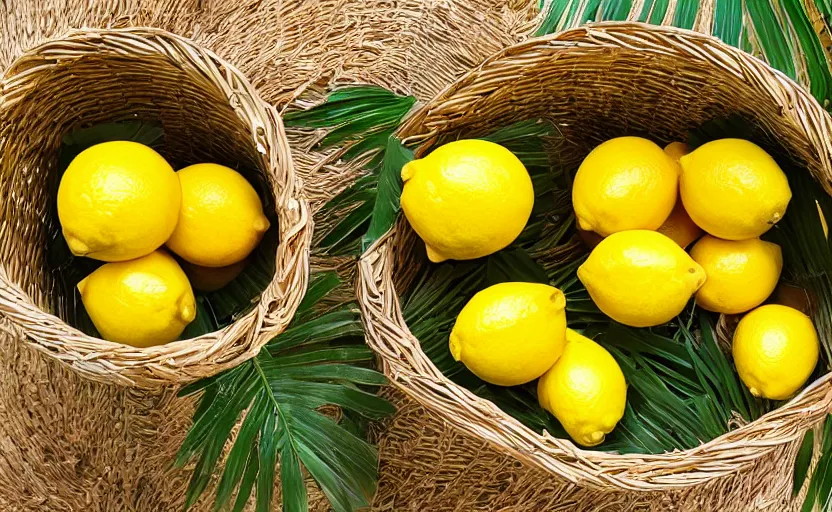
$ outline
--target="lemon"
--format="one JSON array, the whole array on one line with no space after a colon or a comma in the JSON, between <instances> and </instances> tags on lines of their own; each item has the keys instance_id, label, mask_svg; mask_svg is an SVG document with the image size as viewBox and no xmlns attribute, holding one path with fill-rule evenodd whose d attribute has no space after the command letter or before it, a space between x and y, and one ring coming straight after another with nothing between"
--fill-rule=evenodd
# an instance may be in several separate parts
<instances>
[{"instance_id":1,"label":"lemon","mask_svg":"<svg viewBox=\"0 0 832 512\"><path fill-rule=\"evenodd\" d=\"M603 442L606 434L612 431L623 416L626 403L626 381L619 365L607 350L592 340L572 330L567 328L567 343L562 355L550 370L541 377L538 383L538 398L540 405L556 417L573 440L583 446L595 446Z\"/></svg>"},{"instance_id":2,"label":"lemon","mask_svg":"<svg viewBox=\"0 0 832 512\"><path fill-rule=\"evenodd\" d=\"M195 317L195 299L190 285L185 274L173 258L164 251L160 250L134 260L104 264L81 281L78 286L84 306L95 326L104 339L139 347L145 347L162 344L175 340Z\"/></svg>"},{"instance_id":3,"label":"lemon","mask_svg":"<svg viewBox=\"0 0 832 512\"><path fill-rule=\"evenodd\" d=\"M460 361L472 372L486 382L503 386L512 386L527 383L539 377L555 363L562 353L566 335L565 298L561 290L544 284L509 282L494 285L479 292L462 308L450 335L450 351L455 360Z\"/></svg>"},{"instance_id":4,"label":"lemon","mask_svg":"<svg viewBox=\"0 0 832 512\"><path fill-rule=\"evenodd\" d=\"M126 141L113 141L99 144L86 149L73 159L61 179L57 194L57 211L63 234L72 253L77 256L84 256L104 261L124 261L149 254L164 244L175 228L179 213L181 197L179 181L174 171L164 158L151 148L138 143Z\"/></svg>"},{"instance_id":5,"label":"lemon","mask_svg":"<svg viewBox=\"0 0 832 512\"><path fill-rule=\"evenodd\" d=\"M669 216L657 230L659 232L666 235L672 239L684 249L702 235L703 231L699 226L694 223L685 209L680 197L677 197L674 207ZM679 159L690 151L686 144L679 142L673 142L664 147L664 152L674 160L678 162ZM679 166L678 170L682 170Z\"/></svg>"},{"instance_id":6,"label":"lemon","mask_svg":"<svg viewBox=\"0 0 832 512\"><path fill-rule=\"evenodd\" d=\"M696 303L707 310L727 314L737 314L751 310L765 301L776 288L782 268L783 260L780 246L756 238L739 241L729 241L706 235L692 247L690 254L694 261L701 265L707 277L707 281L696 293Z\"/></svg>"},{"instance_id":7,"label":"lemon","mask_svg":"<svg viewBox=\"0 0 832 512\"><path fill-rule=\"evenodd\" d=\"M678 162L680 158L690 152L690 147L686 143L680 142L671 142L664 147L664 152L674 160Z\"/></svg>"},{"instance_id":8,"label":"lemon","mask_svg":"<svg viewBox=\"0 0 832 512\"><path fill-rule=\"evenodd\" d=\"M573 182L572 201L580 228L606 236L616 232L639 229L655 230L660 227L670 214L676 201L678 184L678 164L653 142L639 137L620 137L605 142L593 149L580 165Z\"/></svg>"},{"instance_id":9,"label":"lemon","mask_svg":"<svg viewBox=\"0 0 832 512\"><path fill-rule=\"evenodd\" d=\"M177 172L182 189L182 205L177 226L167 243L171 250L190 263L208 267L222 267L231 265L245 259L255 248L270 225L264 214L261 201L255 190L244 177L232 169L216 164L205 163L189 166Z\"/></svg>"},{"instance_id":10,"label":"lemon","mask_svg":"<svg viewBox=\"0 0 832 512\"><path fill-rule=\"evenodd\" d=\"M819 355L819 343L817 333L810 318L796 309L776 304L762 306L745 315L739 323L733 337L733 357L739 376L754 396L777 400L783 400L795 394L811 375L817 363Z\"/></svg>"},{"instance_id":11,"label":"lemon","mask_svg":"<svg viewBox=\"0 0 832 512\"><path fill-rule=\"evenodd\" d=\"M654 231L634 230L616 233L607 237L597 245L577 271L578 278L585 286L594 302L601 311L619 323L636 327L649 327L665 323L679 314L692 296L706 280L705 271L677 244L666 236Z\"/></svg>"},{"instance_id":12,"label":"lemon","mask_svg":"<svg viewBox=\"0 0 832 512\"><path fill-rule=\"evenodd\" d=\"M682 170L680 185L680 192L685 208L695 223L711 235L728 240L742 240L758 237L767 231L783 217L792 194L785 174L771 156L758 146L748 141L739 139L722 139L707 143L680 159Z\"/></svg>"},{"instance_id":13,"label":"lemon","mask_svg":"<svg viewBox=\"0 0 832 512\"><path fill-rule=\"evenodd\" d=\"M699 226L695 224L686 211L681 200L678 199L670 215L660 227L657 231L667 236L677 243L680 247L685 248L702 235L703 231Z\"/></svg>"},{"instance_id":14,"label":"lemon","mask_svg":"<svg viewBox=\"0 0 832 512\"><path fill-rule=\"evenodd\" d=\"M206 267L197 265L184 261L182 267L189 279L194 289L203 292L212 292L223 288L238 276L246 266L248 260L244 260L224 267Z\"/></svg>"},{"instance_id":15,"label":"lemon","mask_svg":"<svg viewBox=\"0 0 832 512\"><path fill-rule=\"evenodd\" d=\"M403 168L401 174L404 183L401 199L401 206L409 223L425 243L429 259L435 263L449 259L460 260L476 259L493 253L504 248L514 241L524 228L532 211L534 196L531 179L521 161L507 149L497 144L483 140L460 140L443 145L424 158L409 162Z\"/></svg>"}]
</instances>

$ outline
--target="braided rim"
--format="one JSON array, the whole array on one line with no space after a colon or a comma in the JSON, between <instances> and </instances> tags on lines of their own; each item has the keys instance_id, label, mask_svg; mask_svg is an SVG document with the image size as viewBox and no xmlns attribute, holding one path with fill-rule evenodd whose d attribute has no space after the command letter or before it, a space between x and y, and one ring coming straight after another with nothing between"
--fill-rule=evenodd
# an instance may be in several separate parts
<instances>
[{"instance_id":1,"label":"braided rim","mask_svg":"<svg viewBox=\"0 0 832 512\"><path fill-rule=\"evenodd\" d=\"M569 440L536 433L492 404L450 381L431 363L403 320L400 303L393 284L393 265L397 257L396 237L405 221L400 215L399 224L377 241L360 259L357 291L367 333L367 343L379 355L385 373L397 388L441 419L527 464L537 467L576 483L600 489L651 491L696 485L746 469L758 459L786 443L799 442L804 432L822 420L832 406L832 373L817 380L787 404L746 425L693 449L657 455L637 454L623 455L583 450ZM514 70L556 57L563 52L584 52L589 59L601 49L626 49L697 61L742 79L780 107L783 116L807 141L800 156L829 193L832 167L832 149L828 142L832 127L832 119L811 96L789 78L756 59L709 36L685 30L634 23L599 23L514 45L494 55L409 117L397 133L405 142L418 144L417 155L435 142L442 131L460 125L467 107L515 79Z\"/></svg>"},{"instance_id":2,"label":"braided rim","mask_svg":"<svg viewBox=\"0 0 832 512\"><path fill-rule=\"evenodd\" d=\"M261 100L254 89L236 68L185 38L153 27L108 30L89 29L73 31L63 37L46 42L26 52L11 65L0 84L0 121L17 102L25 101L29 91L38 86L42 76L55 66L90 55L128 55L142 57L164 57L175 65L199 73L224 93L236 114L250 129L251 144L258 149L274 198L279 224L275 275L253 309L225 328L199 337L150 348L136 348L91 337L70 326L54 315L43 312L18 284L9 280L6 267L0 266L0 314L8 320L4 326L35 349L70 366L73 370L92 380L150 389L165 385L186 384L236 366L257 355L262 346L286 328L304 295L308 280L308 264L312 230L312 221L307 202L302 196L302 185L296 177L282 120L274 108ZM13 225L14 219L0 219L2 226Z\"/></svg>"}]
</instances>

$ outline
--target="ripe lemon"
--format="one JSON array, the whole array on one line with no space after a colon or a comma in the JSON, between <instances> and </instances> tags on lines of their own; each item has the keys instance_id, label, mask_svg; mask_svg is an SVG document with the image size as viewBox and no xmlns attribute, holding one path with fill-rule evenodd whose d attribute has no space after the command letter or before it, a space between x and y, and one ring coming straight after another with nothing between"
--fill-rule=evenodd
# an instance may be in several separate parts
<instances>
[{"instance_id":1,"label":"ripe lemon","mask_svg":"<svg viewBox=\"0 0 832 512\"><path fill-rule=\"evenodd\" d=\"M748 141L739 139L722 139L707 143L680 159L682 170L680 185L680 192L685 208L695 223L711 235L728 240L742 240L758 237L767 231L783 217L792 194L785 174L771 156L758 146Z\"/></svg>"},{"instance_id":2,"label":"ripe lemon","mask_svg":"<svg viewBox=\"0 0 832 512\"><path fill-rule=\"evenodd\" d=\"M218 164L204 163L190 166L177 172L182 189L182 205L177 226L167 243L170 249L184 259L197 265L209 267L222 267L231 265L245 259L255 248L270 225L263 212L262 204L255 190L244 177L232 169Z\"/></svg>"},{"instance_id":3,"label":"ripe lemon","mask_svg":"<svg viewBox=\"0 0 832 512\"><path fill-rule=\"evenodd\" d=\"M566 341L565 297L559 289L544 284L509 282L494 285L479 292L465 305L458 317L450 335L450 351L455 360L460 361L472 372L486 382L503 386L512 386L527 383L539 377L554 364L561 354Z\"/></svg>"},{"instance_id":4,"label":"ripe lemon","mask_svg":"<svg viewBox=\"0 0 832 512\"><path fill-rule=\"evenodd\" d=\"M701 265L707 277L707 281L696 293L696 303L707 310L727 314L736 314L748 311L763 303L772 293L777 285L783 265L781 249L778 245L755 238L741 241L729 241L706 235L692 247L690 254L694 261Z\"/></svg>"},{"instance_id":5,"label":"ripe lemon","mask_svg":"<svg viewBox=\"0 0 832 512\"><path fill-rule=\"evenodd\" d=\"M680 158L690 152L690 147L686 143L680 142L671 142L664 147L664 152L674 160L678 162Z\"/></svg>"},{"instance_id":6,"label":"ripe lemon","mask_svg":"<svg viewBox=\"0 0 832 512\"><path fill-rule=\"evenodd\" d=\"M482 140L461 140L443 145L424 158L409 162L403 168L401 174L404 183L401 199L401 206L410 224L425 243L429 259L435 263L449 259L466 260L479 258L501 250L514 241L524 228L532 211L534 196L531 179L521 161L507 149L497 144Z\"/></svg>"},{"instance_id":7,"label":"ripe lemon","mask_svg":"<svg viewBox=\"0 0 832 512\"><path fill-rule=\"evenodd\" d=\"M739 376L754 396L777 400L781 400L791 397L803 385L813 372L819 358L819 343L817 333L810 318L796 309L776 304L762 306L745 315L739 323L733 337L733 357Z\"/></svg>"},{"instance_id":8,"label":"ripe lemon","mask_svg":"<svg viewBox=\"0 0 832 512\"><path fill-rule=\"evenodd\" d=\"M165 252L160 250L140 258L124 262L107 263L93 272L79 283L78 287L84 306L95 326L104 339L139 347L145 347L162 344L175 340L195 317L196 313L194 296L187 277L173 258Z\"/></svg>"},{"instance_id":9,"label":"ripe lemon","mask_svg":"<svg viewBox=\"0 0 832 512\"><path fill-rule=\"evenodd\" d=\"M680 197L677 197L674 207L669 216L659 228L657 231L664 234L672 239L684 249L702 235L703 231L699 226L694 223L685 209ZM673 142L664 147L664 152L674 160L678 162L679 158L689 152L689 148L685 143L677 142ZM682 170L679 166L678 170Z\"/></svg>"},{"instance_id":10,"label":"ripe lemon","mask_svg":"<svg viewBox=\"0 0 832 512\"><path fill-rule=\"evenodd\" d=\"M671 212L677 199L678 177L678 164L653 142L639 137L619 137L605 142L593 149L580 165L573 182L572 201L580 228L606 236L620 231L640 229L654 230L659 228Z\"/></svg>"},{"instance_id":11,"label":"ripe lemon","mask_svg":"<svg viewBox=\"0 0 832 512\"><path fill-rule=\"evenodd\" d=\"M73 159L61 179L57 194L57 211L63 234L72 253L77 256L84 256L104 261L124 261L149 254L164 244L175 228L179 213L181 195L179 182L174 171L164 158L151 148L138 143L126 141L113 141L99 144L86 149Z\"/></svg>"},{"instance_id":12,"label":"ripe lemon","mask_svg":"<svg viewBox=\"0 0 832 512\"><path fill-rule=\"evenodd\" d=\"M246 266L247 260L245 259L231 265L223 267L207 267L196 265L186 261L183 262L182 267L189 279L194 289L203 292L212 292L223 288L238 276Z\"/></svg>"},{"instance_id":13,"label":"ripe lemon","mask_svg":"<svg viewBox=\"0 0 832 512\"><path fill-rule=\"evenodd\" d=\"M606 434L612 431L623 416L626 403L626 382L619 365L607 350L592 340L567 328L567 343L562 355L550 370L541 377L538 383L538 400L541 406L555 416L575 442L584 446L595 446L603 442Z\"/></svg>"},{"instance_id":14,"label":"ripe lemon","mask_svg":"<svg viewBox=\"0 0 832 512\"><path fill-rule=\"evenodd\" d=\"M667 236L677 243L680 247L685 248L702 235L703 231L699 226L695 224L686 211L681 200L677 200L676 204L673 209L670 215L657 231Z\"/></svg>"},{"instance_id":15,"label":"ripe lemon","mask_svg":"<svg viewBox=\"0 0 832 512\"><path fill-rule=\"evenodd\" d=\"M618 322L635 327L649 327L665 323L679 314L692 296L706 280L705 271L677 244L666 236L654 231L634 230L616 233L607 237L595 247L588 258L578 269L577 275L588 291L592 299L602 312Z\"/></svg>"}]
</instances>

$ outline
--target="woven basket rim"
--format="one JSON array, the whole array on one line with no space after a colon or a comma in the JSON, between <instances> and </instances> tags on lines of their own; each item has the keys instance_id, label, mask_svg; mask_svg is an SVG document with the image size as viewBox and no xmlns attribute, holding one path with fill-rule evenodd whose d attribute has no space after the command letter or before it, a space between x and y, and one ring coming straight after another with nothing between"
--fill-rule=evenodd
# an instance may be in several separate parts
<instances>
[{"instance_id":1,"label":"woven basket rim","mask_svg":"<svg viewBox=\"0 0 832 512\"><path fill-rule=\"evenodd\" d=\"M393 241L401 225L397 225L378 240L360 258L357 291L367 333L367 342L380 358L385 373L396 388L455 427L532 466L540 468L576 483L607 490L653 491L697 485L734 473L785 443L797 440L808 429L823 419L832 406L832 373L821 377L784 405L754 421L692 449L655 455L639 454L622 455L582 449L569 440L536 433L486 400L457 385L441 374L424 353L404 321L392 279ZM403 141L422 147L439 135L435 128L423 127L440 105L476 94L472 84L488 82L488 88L496 88L495 82L508 79L498 73L504 60L520 56L554 55L558 52L603 47L642 50L647 46L656 52L679 57L681 47L711 64L717 62L733 71L754 73L762 92L771 87L768 96L782 106L783 114L799 127L816 150L823 174L814 176L831 194L832 150L827 135L832 133L832 118L807 92L785 75L761 61L710 36L687 30L629 22L605 22L592 24L553 35L536 38L509 47L493 55L408 116L396 133ZM463 410L484 419L475 425L462 416Z\"/></svg>"},{"instance_id":2,"label":"woven basket rim","mask_svg":"<svg viewBox=\"0 0 832 512\"><path fill-rule=\"evenodd\" d=\"M186 38L158 28L133 27L116 29L78 29L42 43L24 52L6 70L0 83L0 123L8 111L25 98L31 75L36 71L90 55L133 55L161 57L199 73L224 94L239 117L242 111L249 117L252 141L268 163L275 200L275 209L279 219L275 274L253 309L218 331L194 338L146 348L137 348L89 336L54 315L40 310L20 286L10 281L4 267L0 264L0 316L7 320L1 326L36 349L69 365L72 369L93 380L149 389L172 384L183 385L233 367L256 355L260 348L288 325L306 290L312 222L308 203L302 193L302 184L295 174L291 153L280 115L275 108L262 100L253 87L236 67ZM246 345L241 351L240 340Z\"/></svg>"}]
</instances>

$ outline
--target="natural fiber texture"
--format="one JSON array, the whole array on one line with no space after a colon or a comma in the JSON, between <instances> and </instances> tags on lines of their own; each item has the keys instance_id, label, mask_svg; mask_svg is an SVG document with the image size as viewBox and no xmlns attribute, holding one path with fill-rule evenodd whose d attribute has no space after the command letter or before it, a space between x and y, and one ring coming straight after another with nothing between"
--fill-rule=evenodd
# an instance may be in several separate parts
<instances>
[{"instance_id":1,"label":"natural fiber texture","mask_svg":"<svg viewBox=\"0 0 832 512\"><path fill-rule=\"evenodd\" d=\"M557 156L568 168L604 139L623 134L643 134L664 143L685 136L686 131L712 119L738 113L750 119L768 149L805 167L829 192L832 175L832 119L804 90L763 63L708 36L687 31L629 23L600 24L516 45L494 55L407 119L398 135L417 147L417 157L444 140L481 135L520 120L544 117L553 121L567 141L557 148ZM733 503L738 511L755 499L785 501L788 485L768 480L776 456L791 455L779 463L787 466L803 433L824 418L832 403L830 375L818 380L784 406L751 423L696 448L682 452L659 455L621 455L578 449L571 441L535 433L491 403L454 384L434 367L403 321L398 295L423 262L408 249L415 236L403 219L360 259L358 292L370 346L378 353L386 373L401 392L417 402L437 424L448 423L473 440L462 464L472 464L485 445L538 473L516 492L548 485L554 475L567 488L570 481L586 491L579 500L587 511L602 507L604 493L592 502L591 492L662 491L685 488L691 494L690 509L729 510L721 505ZM455 481L459 495L466 495L466 485ZM637 504L642 493L621 499ZM644 498L658 508L658 497ZM763 492L755 498L749 488ZM718 488L720 497L708 495Z\"/></svg>"},{"instance_id":2,"label":"natural fiber texture","mask_svg":"<svg viewBox=\"0 0 832 512\"><path fill-rule=\"evenodd\" d=\"M717 478L698 486L650 492L629 492L610 488L603 490L572 483L543 470L532 468L489 444L441 421L433 414L396 390L385 393L399 406L396 416L382 426L376 434L381 461L379 486L374 502L373 511L490 512L648 512L689 511L746 512L782 512L799 510L800 500L788 501L791 491L791 479L797 447L794 443L784 444L756 460L754 470Z\"/></svg>"},{"instance_id":3,"label":"natural fiber texture","mask_svg":"<svg viewBox=\"0 0 832 512\"><path fill-rule=\"evenodd\" d=\"M501 0L429 2L418 0L138 0L0 0L0 68L5 69L26 50L78 27L111 28L153 26L190 38L200 47L210 49L243 72L263 99L281 107L296 96L295 88L311 84L321 88L332 82L372 83L428 99L495 50L523 39L534 27L538 0ZM172 388L151 392L87 380L55 359L3 335L0 339L0 486L0 510L6 512L111 511L181 512L190 472L172 470L169 466L192 419L193 399L176 399ZM306 193L314 205L321 205L361 171L357 166L331 162L324 154L306 151L316 136L289 131L297 172L303 179ZM322 494L310 494L310 511L329 510ZM334 263L317 259L316 267L352 270L349 262ZM193 510L212 510L209 495Z\"/></svg>"},{"instance_id":4,"label":"natural fiber texture","mask_svg":"<svg viewBox=\"0 0 832 512\"><path fill-rule=\"evenodd\" d=\"M0 87L0 195L7 198L0 219L4 235L0 241L0 312L37 350L61 360L88 379L149 388L187 383L232 367L258 354L260 347L285 328L302 298L308 277L308 253L312 226L305 201L301 200L282 124L274 109L263 103L240 73L211 53L178 36L153 29L79 31L29 50L11 65ZM45 259L45 243L60 230L50 196L58 179L57 159L63 135L78 127L134 119L160 123L165 132L162 153L175 164L210 161L259 171L258 180L272 196L278 227L275 276L252 309L220 331L152 348L139 349L87 336L59 318L74 300L74 290L61 290Z\"/></svg>"}]
</instances>

